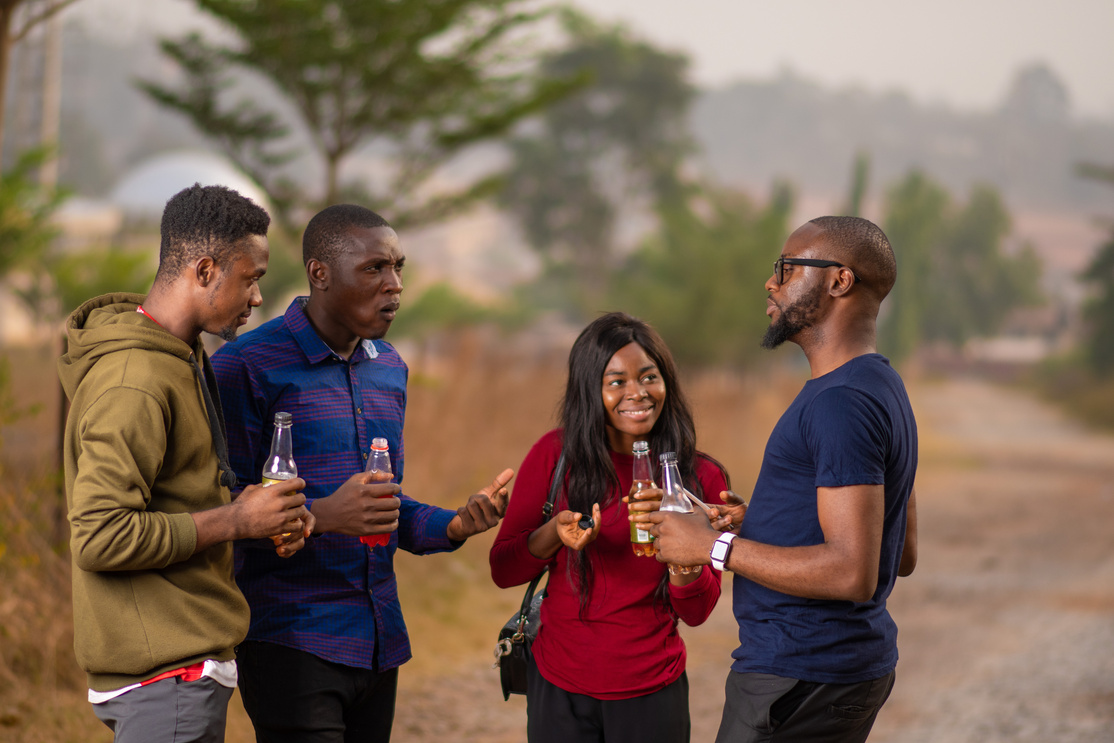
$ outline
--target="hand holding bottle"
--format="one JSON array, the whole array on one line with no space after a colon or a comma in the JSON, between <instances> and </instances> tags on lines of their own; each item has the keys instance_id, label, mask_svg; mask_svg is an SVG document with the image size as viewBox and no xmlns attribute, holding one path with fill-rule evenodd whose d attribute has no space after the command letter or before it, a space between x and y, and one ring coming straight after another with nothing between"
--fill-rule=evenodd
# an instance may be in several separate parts
<instances>
[{"instance_id":1,"label":"hand holding bottle","mask_svg":"<svg viewBox=\"0 0 1114 743\"><path fill-rule=\"evenodd\" d=\"M396 483L377 481L382 476L364 472L360 472L352 476L329 496L316 499L312 505L312 510L317 519L317 531L346 534L359 537L371 535L387 534L398 529L400 500L397 496L402 490Z\"/></svg>"},{"instance_id":2,"label":"hand holding bottle","mask_svg":"<svg viewBox=\"0 0 1114 743\"><path fill-rule=\"evenodd\" d=\"M653 556L656 551L645 515L658 508L663 492L654 485L648 441L636 441L633 446L632 484L629 494L622 499L628 505L628 517L630 521L630 539L633 551L636 556Z\"/></svg>"},{"instance_id":3,"label":"hand holding bottle","mask_svg":"<svg viewBox=\"0 0 1114 743\"><path fill-rule=\"evenodd\" d=\"M304 546L304 539L308 536L307 531L312 528L313 517L305 506L305 497L301 491L305 486L305 481L296 477L266 485L248 485L233 501L233 517L236 523L237 538L259 539L270 537L276 546L276 552L283 557L289 557Z\"/></svg>"}]
</instances>

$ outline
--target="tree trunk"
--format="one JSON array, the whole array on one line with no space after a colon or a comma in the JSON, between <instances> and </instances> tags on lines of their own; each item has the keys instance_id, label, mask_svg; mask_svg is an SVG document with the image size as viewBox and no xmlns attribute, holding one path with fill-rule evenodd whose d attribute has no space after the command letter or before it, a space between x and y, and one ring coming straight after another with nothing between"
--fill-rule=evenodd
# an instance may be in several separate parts
<instances>
[{"instance_id":1,"label":"tree trunk","mask_svg":"<svg viewBox=\"0 0 1114 743\"><path fill-rule=\"evenodd\" d=\"M0 4L0 156L3 152L4 132L4 125L6 109L6 91L8 79L10 56L12 46L11 31L12 20L19 1L3 0Z\"/></svg>"}]
</instances>

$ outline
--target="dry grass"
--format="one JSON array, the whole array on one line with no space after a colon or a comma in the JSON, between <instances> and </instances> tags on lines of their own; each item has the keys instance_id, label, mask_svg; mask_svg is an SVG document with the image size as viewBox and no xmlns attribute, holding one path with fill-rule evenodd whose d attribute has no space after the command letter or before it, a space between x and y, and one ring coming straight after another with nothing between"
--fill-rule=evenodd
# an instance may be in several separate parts
<instances>
[{"instance_id":1,"label":"dry grass","mask_svg":"<svg viewBox=\"0 0 1114 743\"><path fill-rule=\"evenodd\" d=\"M0 458L9 471L0 488L0 573L8 588L0 602L0 740L22 743L112 740L85 702L84 680L73 659L68 557L64 529L59 533L57 481L50 474L54 468L58 397L52 349L7 353L12 362L13 383L19 405L41 404L36 416L0 430L4 438ZM555 424L555 410L564 386L567 346L549 351L481 333L463 333L437 347L401 348L412 369L406 435L407 453L406 492L423 501L454 509L505 467L517 468L534 440ZM494 533L474 538L455 554L420 557L400 553L397 564L402 601L415 653L403 676L403 694L451 670L487 667L496 630L519 603L520 592L499 590L490 582L487 555ZM778 415L802 382L802 373L749 379L724 373L685 374L687 391L695 407L701 448L726 464L738 493L748 493L755 479L764 443ZM237 696L230 708L229 743L252 741L252 730Z\"/></svg>"}]
</instances>

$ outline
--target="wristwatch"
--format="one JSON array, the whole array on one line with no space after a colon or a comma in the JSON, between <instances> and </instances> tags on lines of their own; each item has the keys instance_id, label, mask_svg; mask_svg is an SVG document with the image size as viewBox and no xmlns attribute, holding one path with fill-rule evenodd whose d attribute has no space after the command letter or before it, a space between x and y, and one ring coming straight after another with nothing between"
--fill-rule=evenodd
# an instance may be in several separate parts
<instances>
[{"instance_id":1,"label":"wristwatch","mask_svg":"<svg viewBox=\"0 0 1114 743\"><path fill-rule=\"evenodd\" d=\"M717 570L722 572L731 549L731 544L737 535L730 532L726 532L721 534L713 545L710 552L711 565Z\"/></svg>"}]
</instances>

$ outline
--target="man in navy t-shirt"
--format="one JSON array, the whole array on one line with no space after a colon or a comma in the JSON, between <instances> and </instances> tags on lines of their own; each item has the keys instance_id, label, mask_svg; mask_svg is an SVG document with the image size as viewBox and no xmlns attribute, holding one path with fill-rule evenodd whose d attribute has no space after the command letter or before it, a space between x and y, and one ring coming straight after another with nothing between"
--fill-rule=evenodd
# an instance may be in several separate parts
<instances>
[{"instance_id":1,"label":"man in navy t-shirt","mask_svg":"<svg viewBox=\"0 0 1114 743\"><path fill-rule=\"evenodd\" d=\"M773 349L788 340L800 346L810 363L811 377L777 424L768 441L755 490L737 533L716 534L703 515L655 514L660 560L683 565L720 564L735 573L733 603L741 638L726 688L726 703L717 741L865 741L877 714L892 689L897 658L896 627L885 607L897 577L911 574L916 562L916 515L914 484L917 461L917 429L904 385L885 357L876 353L876 322L880 304L896 281L896 262L889 241L877 225L856 217L821 217L804 224L789 237L766 285L769 326L762 346Z\"/></svg>"}]
</instances>

